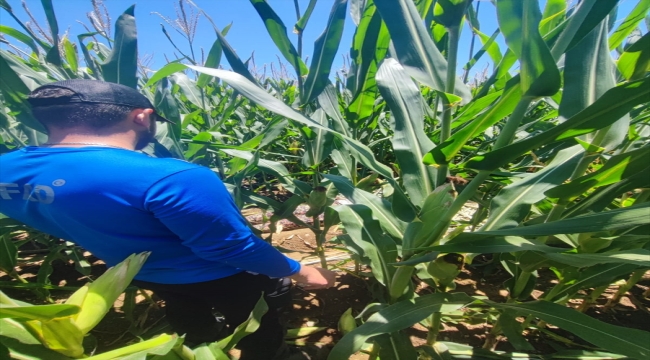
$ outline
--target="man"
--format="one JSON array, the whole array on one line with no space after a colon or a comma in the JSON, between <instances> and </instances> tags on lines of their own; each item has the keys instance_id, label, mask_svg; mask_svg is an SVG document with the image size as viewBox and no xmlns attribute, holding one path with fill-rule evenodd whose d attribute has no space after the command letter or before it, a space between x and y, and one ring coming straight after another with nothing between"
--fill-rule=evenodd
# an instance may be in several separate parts
<instances>
[{"instance_id":1,"label":"man","mask_svg":"<svg viewBox=\"0 0 650 360\"><path fill-rule=\"evenodd\" d=\"M258 331L240 341L241 359L286 359L287 355L283 339L283 329L278 318L278 308L286 303L290 281L281 278L290 277L309 290L334 286L335 273L322 269L306 267L286 257L252 233L222 182L210 169L183 161L153 158L138 152L152 140L156 130L156 121L168 121L156 113L148 99L133 89L122 85L90 80L68 80L41 86L30 94L29 99L34 117L42 123L49 133L47 143L18 150L0 157L0 212L44 232L75 242L112 266L134 253L150 251L150 256L133 282L138 286L152 290L166 302L166 315L174 331L185 335L188 343L195 344L217 340L216 321L212 313L213 308L223 314L230 330L246 320L263 291L269 306Z\"/></svg>"}]
</instances>

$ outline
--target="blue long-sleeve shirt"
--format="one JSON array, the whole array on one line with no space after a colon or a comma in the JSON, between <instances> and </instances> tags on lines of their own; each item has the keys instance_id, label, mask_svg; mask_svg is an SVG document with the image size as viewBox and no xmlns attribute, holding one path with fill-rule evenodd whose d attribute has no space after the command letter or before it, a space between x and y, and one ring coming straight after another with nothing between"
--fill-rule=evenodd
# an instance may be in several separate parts
<instances>
[{"instance_id":1,"label":"blue long-sleeve shirt","mask_svg":"<svg viewBox=\"0 0 650 360\"><path fill-rule=\"evenodd\" d=\"M29 147L0 156L0 212L39 230L78 244L112 266L134 253L152 251L150 256L135 279L168 284L194 283L222 278L244 271L250 271L274 277L288 276L297 272L301 264L288 258L252 233L224 185L210 169L180 160L152 158L144 154L122 149L102 147L62 148Z\"/></svg>"}]
</instances>

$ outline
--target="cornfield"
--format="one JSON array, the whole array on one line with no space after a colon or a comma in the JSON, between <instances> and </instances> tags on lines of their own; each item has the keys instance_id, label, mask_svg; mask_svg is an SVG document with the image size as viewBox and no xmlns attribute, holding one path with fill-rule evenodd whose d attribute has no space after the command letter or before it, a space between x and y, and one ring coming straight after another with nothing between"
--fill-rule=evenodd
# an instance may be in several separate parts
<instances>
[{"instance_id":1,"label":"cornfield","mask_svg":"<svg viewBox=\"0 0 650 360\"><path fill-rule=\"evenodd\" d=\"M612 308L621 296L642 281L650 266L650 28L648 0L638 0L630 14L617 13L619 0L582 0L571 6L564 0L503 0L476 2L469 0L333 0L326 28L315 41L308 65L302 52L302 34L317 0L312 0L293 28L299 41L296 48L285 25L267 0L250 0L292 73L284 78L257 76L227 41L228 28L218 29L209 14L187 0L181 0L213 25L215 41L203 63L189 51L152 73L139 67L135 7L128 8L116 21L111 39L105 22L92 22L95 31L61 38L52 0L41 0L51 32L47 38L17 18L8 0L0 0L3 16L12 17L21 28L0 25L0 41L8 45L0 50L0 154L47 142L42 126L33 118L25 96L39 85L66 79L99 79L138 88L173 123L159 127L155 142L143 151L155 157L174 157L209 167L219 174L241 209L254 207L273 214L264 218L272 231L258 234L272 244L279 220L285 219L313 231L322 268L329 266L325 253L327 231L339 225L336 241L365 272L357 273L374 285L373 300L360 314L340 313L341 336L327 359L347 359L360 351L372 359L500 359L504 358L567 359L650 358L650 332L602 322L584 314L613 283L620 287L607 306ZM0 269L14 279L1 286L27 289L47 300L53 285L48 282L48 263L56 257L74 261L80 272L90 274L80 248L6 218L0 218ZM62 319L83 317L83 302L31 306L2 294L0 300L0 353L23 359L65 359L85 356L79 345L37 336L20 323L38 321L65 332ZM192 350L181 346L176 336L162 336L88 359L227 359L232 343L222 342ZM506 301L455 291L455 280L463 268L486 262L508 273ZM482 348L441 340L438 335L446 322L487 322L491 329ZM19 248L30 241L40 243L50 254L34 287L17 272ZM492 65L484 78L457 78L459 38L463 28L481 43L464 68L465 75L482 58ZM528 335L552 336L557 328L592 345L541 354L528 342ZM357 27L349 50L350 68L336 74L332 69L348 15ZM492 35L482 33L477 18L478 6L498 18L499 29ZM416 324L427 329L425 341L415 347L406 331ZM456 219L456 214L470 203L476 206L469 222ZM295 217L296 207L308 205L310 222ZM497 344L504 336L516 352L496 351ZM552 286L545 285L541 288L540 272L553 273ZM346 198L353 204L333 205L336 198ZM650 292L645 287L644 298L646 309ZM504 39L507 48L501 49L497 39Z\"/></svg>"}]
</instances>

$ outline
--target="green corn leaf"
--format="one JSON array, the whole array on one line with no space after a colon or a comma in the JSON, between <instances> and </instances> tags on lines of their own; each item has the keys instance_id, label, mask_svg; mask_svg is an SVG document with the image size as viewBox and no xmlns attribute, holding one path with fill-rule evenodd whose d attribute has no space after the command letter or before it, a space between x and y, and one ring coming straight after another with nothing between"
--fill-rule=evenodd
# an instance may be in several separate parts
<instances>
[{"instance_id":1,"label":"green corn leaf","mask_svg":"<svg viewBox=\"0 0 650 360\"><path fill-rule=\"evenodd\" d=\"M392 116L391 127L394 134L391 140L394 152L402 171L401 176L404 186L413 203L420 206L424 200L433 190L435 179L435 169L424 164L421 159L435 146L424 132L424 115L422 110L420 90L411 79L401 65L394 59L386 59L380 67L377 73L376 78L380 91L390 108Z\"/></svg>"},{"instance_id":2,"label":"green corn leaf","mask_svg":"<svg viewBox=\"0 0 650 360\"><path fill-rule=\"evenodd\" d=\"M190 351L188 351L188 356L190 352L192 354L191 358L195 360L217 360L217 358L215 354L209 347L206 343L204 343L196 347ZM226 356L225 360L226 359L230 359ZM220 352L220 349L216 349L219 350Z\"/></svg>"},{"instance_id":3,"label":"green corn leaf","mask_svg":"<svg viewBox=\"0 0 650 360\"><path fill-rule=\"evenodd\" d=\"M565 249L547 246L518 236L487 236L483 235L469 236L462 234L442 245L433 246L419 249L444 253L481 253L486 254L515 252L522 251L555 252L563 252ZM423 259L428 259L427 255L409 261L409 264L422 262ZM476 239L484 236L491 237L488 242L484 239L476 240Z\"/></svg>"},{"instance_id":4,"label":"green corn leaf","mask_svg":"<svg viewBox=\"0 0 650 360\"><path fill-rule=\"evenodd\" d=\"M226 352L233 348L242 338L256 331L259 327L262 316L268 311L268 306L262 295L254 307L248 319L236 327L232 334L225 338L209 345L211 349L218 349Z\"/></svg>"},{"instance_id":5,"label":"green corn leaf","mask_svg":"<svg viewBox=\"0 0 650 360\"><path fill-rule=\"evenodd\" d=\"M612 34L609 38L609 51L616 49L638 25L643 20L650 9L650 0L639 0L637 4L621 23L617 29Z\"/></svg>"},{"instance_id":6,"label":"green corn leaf","mask_svg":"<svg viewBox=\"0 0 650 360\"><path fill-rule=\"evenodd\" d=\"M300 186L298 180L294 180L285 166L279 162L263 159L258 159L256 166L265 172L272 175L277 178L280 183L291 192L303 195L309 194L311 187L308 189ZM250 161L255 157L251 152L233 149L223 149L221 150L229 155Z\"/></svg>"},{"instance_id":7,"label":"green corn leaf","mask_svg":"<svg viewBox=\"0 0 650 360\"><path fill-rule=\"evenodd\" d=\"M410 0L375 0L376 6L389 30L396 55L400 63L413 78L437 91L444 92L445 88L447 72L447 62L433 42L419 15L414 3ZM470 91L463 82L457 79L455 87L454 94L460 96L466 104L471 98Z\"/></svg>"},{"instance_id":8,"label":"green corn leaf","mask_svg":"<svg viewBox=\"0 0 650 360\"><path fill-rule=\"evenodd\" d=\"M646 268L650 268L650 251L643 249L636 249L634 250L621 250L613 252L601 253L592 253L594 254L584 253L572 254L566 253L550 253L544 254L545 257L553 261L580 268L593 266L597 264L613 263L624 264L634 264Z\"/></svg>"},{"instance_id":9,"label":"green corn leaf","mask_svg":"<svg viewBox=\"0 0 650 360\"><path fill-rule=\"evenodd\" d=\"M276 141L282 134L289 122L282 117L276 116L268 125L263 132L261 141L257 148L261 149L270 144Z\"/></svg>"},{"instance_id":10,"label":"green corn leaf","mask_svg":"<svg viewBox=\"0 0 650 360\"><path fill-rule=\"evenodd\" d=\"M411 342L410 337L403 331L399 331L388 334L379 335L373 338L374 346L379 346L379 353L380 359L409 360L418 358L418 354Z\"/></svg>"},{"instance_id":11,"label":"green corn leaf","mask_svg":"<svg viewBox=\"0 0 650 360\"><path fill-rule=\"evenodd\" d=\"M458 115L452 119L452 130L456 129L463 126L468 125L479 118L484 112L489 111L496 102L503 95L504 91L500 90L479 98L477 98L466 106L464 106Z\"/></svg>"},{"instance_id":12,"label":"green corn leaf","mask_svg":"<svg viewBox=\"0 0 650 360\"><path fill-rule=\"evenodd\" d=\"M465 16L468 22L468 25L473 29L480 30L480 23L478 19L478 2L476 10L472 5L471 7L471 0L467 6L467 10ZM421 15L424 19L426 17L421 14Z\"/></svg>"},{"instance_id":13,"label":"green corn leaf","mask_svg":"<svg viewBox=\"0 0 650 360\"><path fill-rule=\"evenodd\" d=\"M62 354L48 349L44 346L21 324L11 319L0 319L0 358L3 354L1 348L5 346L10 355L1 358L5 359L16 358L34 360L48 359L49 360L69 360L71 358Z\"/></svg>"},{"instance_id":14,"label":"green corn leaf","mask_svg":"<svg viewBox=\"0 0 650 360\"><path fill-rule=\"evenodd\" d=\"M640 79L646 75L650 70L650 31L625 50L625 51L619 58L617 62L617 67L619 71L624 78L630 80L635 80Z\"/></svg>"},{"instance_id":15,"label":"green corn leaf","mask_svg":"<svg viewBox=\"0 0 650 360\"><path fill-rule=\"evenodd\" d=\"M454 342L439 341L436 344L443 347L452 356L452 359L475 359L498 360L531 359L530 355L523 353L508 353L496 351L491 351ZM563 360L579 360L628 359L624 355L610 353L599 351L573 350L563 350L554 353L544 355L544 358Z\"/></svg>"},{"instance_id":16,"label":"green corn leaf","mask_svg":"<svg viewBox=\"0 0 650 360\"><path fill-rule=\"evenodd\" d=\"M557 292L553 298L548 299L550 302L567 296L572 297L581 290L603 286L607 286L617 281L628 277L634 271L638 270L639 266L634 264L609 263L611 264L600 264L588 267L583 269L573 276L567 276L563 281L564 286Z\"/></svg>"},{"instance_id":17,"label":"green corn leaf","mask_svg":"<svg viewBox=\"0 0 650 360\"><path fill-rule=\"evenodd\" d=\"M310 0L310 1L307 8L296 24L294 26L294 32L301 33L303 32L312 14L314 8L317 2L317 0Z\"/></svg>"},{"instance_id":18,"label":"green corn leaf","mask_svg":"<svg viewBox=\"0 0 650 360\"><path fill-rule=\"evenodd\" d=\"M62 64L61 57L58 45L59 43L58 33L59 33L58 23L56 17L53 7L52 0L41 0L42 5L50 28L50 32L52 37L53 42L52 47L48 49L46 57L47 61L57 66L61 66Z\"/></svg>"},{"instance_id":19,"label":"green corn leaf","mask_svg":"<svg viewBox=\"0 0 650 360\"><path fill-rule=\"evenodd\" d=\"M3 272L8 273L13 272L17 262L17 248L9 234L3 234L0 238L0 268Z\"/></svg>"},{"instance_id":20,"label":"green corn leaf","mask_svg":"<svg viewBox=\"0 0 650 360\"><path fill-rule=\"evenodd\" d=\"M650 344L646 341L650 337L650 333L645 331L612 325L602 322L565 306L545 301L534 301L520 304L510 303L499 304L490 302L490 305L500 308L513 310L524 316L532 315L572 333L589 342L610 351L634 358L641 359L650 357Z\"/></svg>"},{"instance_id":21,"label":"green corn leaf","mask_svg":"<svg viewBox=\"0 0 650 360\"><path fill-rule=\"evenodd\" d=\"M394 267L387 265L395 262L397 257L397 250L395 242L389 237L383 233L378 221L373 219L374 212L368 207L364 205L350 205L348 206L338 206L334 208L338 213L343 225L352 241L364 252L360 255L369 259L372 271L376 279L385 286L388 286L395 270Z\"/></svg>"},{"instance_id":22,"label":"green corn leaf","mask_svg":"<svg viewBox=\"0 0 650 360\"><path fill-rule=\"evenodd\" d=\"M549 190L544 194L552 198L558 198L570 201L574 200L585 192L590 189L615 183L638 173L648 167L648 156L650 156L650 145L645 147L625 153L613 156L605 165L594 172L576 179L566 184L561 185Z\"/></svg>"},{"instance_id":23,"label":"green corn leaf","mask_svg":"<svg viewBox=\"0 0 650 360\"><path fill-rule=\"evenodd\" d=\"M169 77L171 81L181 89L181 92L189 101L200 109L206 110L205 101L203 94L201 90L193 80L189 79L189 77L182 72L176 72Z\"/></svg>"},{"instance_id":24,"label":"green corn leaf","mask_svg":"<svg viewBox=\"0 0 650 360\"><path fill-rule=\"evenodd\" d=\"M104 80L128 86L137 89L137 32L134 11L135 5L132 5L122 14L118 18L115 25L115 32L113 49L106 61L102 66Z\"/></svg>"},{"instance_id":25,"label":"green corn leaf","mask_svg":"<svg viewBox=\"0 0 650 360\"><path fill-rule=\"evenodd\" d=\"M322 175L334 184L341 194L345 196L356 204L363 205L371 209L374 218L378 220L384 230L392 236L398 239L403 239L407 224L399 219L393 214L391 204L387 201L378 197L373 194L357 188L352 184L348 178L327 174Z\"/></svg>"},{"instance_id":26,"label":"green corn leaf","mask_svg":"<svg viewBox=\"0 0 650 360\"><path fill-rule=\"evenodd\" d=\"M390 36L388 30L372 0L369 0L353 39L350 55L354 65L349 74L346 85L353 95L353 99L349 104L346 110L346 118L353 122L359 122L372 115L375 100L379 92L376 83L375 77L379 64L386 56L390 41Z\"/></svg>"},{"instance_id":27,"label":"green corn leaf","mask_svg":"<svg viewBox=\"0 0 650 360\"><path fill-rule=\"evenodd\" d=\"M460 26L462 20L471 1L465 0L437 0L433 10L433 19L447 28L458 26Z\"/></svg>"},{"instance_id":28,"label":"green corn leaf","mask_svg":"<svg viewBox=\"0 0 650 360\"><path fill-rule=\"evenodd\" d=\"M169 130L172 137L177 145L180 158L183 158L182 153L184 152L180 149L180 145L177 144L180 140L181 134L182 123L179 109L175 99L171 93L171 89L168 81L164 79L156 85L153 103L156 111L162 113L163 116L173 122L173 124L167 123L166 125Z\"/></svg>"},{"instance_id":29,"label":"green corn leaf","mask_svg":"<svg viewBox=\"0 0 650 360\"><path fill-rule=\"evenodd\" d=\"M153 85L162 79L178 72L186 70L187 68L185 65L177 62L173 62L167 64L154 73L149 79L145 85L146 88Z\"/></svg>"},{"instance_id":30,"label":"green corn leaf","mask_svg":"<svg viewBox=\"0 0 650 360\"><path fill-rule=\"evenodd\" d=\"M560 35L553 47L553 53L558 55L567 51L574 47L609 15L615 8L618 4L620 0L589 0L579 4L579 7L575 10L570 18L565 30ZM554 56L557 60L559 58Z\"/></svg>"},{"instance_id":31,"label":"green corn leaf","mask_svg":"<svg viewBox=\"0 0 650 360\"><path fill-rule=\"evenodd\" d=\"M337 166L339 174L349 179L355 178L356 176L357 169L354 168L352 156L339 141L333 141L333 149L331 155L332 159Z\"/></svg>"},{"instance_id":32,"label":"green corn leaf","mask_svg":"<svg viewBox=\"0 0 650 360\"><path fill-rule=\"evenodd\" d=\"M304 164L309 167L314 167L319 165L328 158L332 148L331 148L333 133L324 129L329 127L329 122L325 112L321 109L317 109L310 117L321 124L323 128L318 128L313 131L313 137L307 141L307 150L303 159Z\"/></svg>"},{"instance_id":33,"label":"green corn leaf","mask_svg":"<svg viewBox=\"0 0 650 360\"><path fill-rule=\"evenodd\" d=\"M76 50L73 45L66 36L62 40L66 60L72 71L76 74L78 70L78 59L77 55Z\"/></svg>"},{"instance_id":34,"label":"green corn leaf","mask_svg":"<svg viewBox=\"0 0 650 360\"><path fill-rule=\"evenodd\" d=\"M542 35L548 34L552 30L561 23L564 19L566 12L567 3L563 0L548 0L545 6L540 24L539 30Z\"/></svg>"},{"instance_id":35,"label":"green corn leaf","mask_svg":"<svg viewBox=\"0 0 650 360\"><path fill-rule=\"evenodd\" d=\"M12 65L16 65L16 61L10 53L0 49L0 72L3 76L0 76L0 91L2 91L5 105L17 114L16 117L21 123L33 129L41 132L45 131L43 126L32 116L30 107L25 103L24 99L30 91L19 74L26 73L22 71L16 71ZM31 81L35 81L30 76Z\"/></svg>"},{"instance_id":36,"label":"green corn leaf","mask_svg":"<svg viewBox=\"0 0 650 360\"><path fill-rule=\"evenodd\" d=\"M308 75L305 81L301 98L302 105L310 102L322 92L325 86L329 84L329 77L332 64L338 50L344 27L347 4L347 0L336 0L332 8L325 30L314 43L314 50Z\"/></svg>"},{"instance_id":37,"label":"green corn leaf","mask_svg":"<svg viewBox=\"0 0 650 360\"><path fill-rule=\"evenodd\" d=\"M288 37L286 27L280 18L266 1L267 0L250 0L258 13L264 22L267 30L273 41L284 57L294 68L298 76L306 75L308 71L306 66L302 60Z\"/></svg>"},{"instance_id":38,"label":"green corn leaf","mask_svg":"<svg viewBox=\"0 0 650 360\"><path fill-rule=\"evenodd\" d=\"M452 134L450 138L437 146L424 156L423 162L427 164L448 164L456 155L468 141L491 126L500 121L506 116L512 112L521 98L522 95L520 86L513 85L506 89L498 101L464 127ZM477 102L482 101L479 99L474 101Z\"/></svg>"},{"instance_id":39,"label":"green corn leaf","mask_svg":"<svg viewBox=\"0 0 650 360\"><path fill-rule=\"evenodd\" d=\"M62 304L50 305L18 306L13 306L0 304L0 318L17 318L33 320L46 321L59 317L64 317L76 314L80 311L79 306Z\"/></svg>"},{"instance_id":40,"label":"green corn leaf","mask_svg":"<svg viewBox=\"0 0 650 360\"><path fill-rule=\"evenodd\" d=\"M9 66L19 79L22 84L14 83L18 87L13 90L22 94L27 95L33 90L40 86L52 82L45 73L34 69L17 57L10 53L5 51L0 51L0 56L2 56Z\"/></svg>"},{"instance_id":41,"label":"green corn leaf","mask_svg":"<svg viewBox=\"0 0 650 360\"><path fill-rule=\"evenodd\" d=\"M10 36L25 44L31 48L34 53L38 54L40 53L39 49L33 39L29 36L11 27L4 25L0 25L0 33L2 33Z\"/></svg>"},{"instance_id":42,"label":"green corn leaf","mask_svg":"<svg viewBox=\"0 0 650 360\"><path fill-rule=\"evenodd\" d=\"M272 215L270 220L271 224L271 230L274 231L275 223L283 219L287 219L297 224L307 227L310 227L301 220L295 221L298 219L294 214L297 207L305 202L304 196L295 195L290 198L279 205L279 207L275 208L274 214Z\"/></svg>"},{"instance_id":43,"label":"green corn leaf","mask_svg":"<svg viewBox=\"0 0 650 360\"><path fill-rule=\"evenodd\" d=\"M6 340L13 340L19 343L30 345L41 345L40 342L36 337L39 333L35 332L30 332L23 323L21 323L13 319L5 318L0 320L0 342L10 346ZM38 347L43 349L42 345ZM0 295L4 295L4 293L0 293Z\"/></svg>"},{"instance_id":44,"label":"green corn leaf","mask_svg":"<svg viewBox=\"0 0 650 360\"><path fill-rule=\"evenodd\" d=\"M215 28L216 33L219 40L221 42L224 54L230 65L233 70L234 71L246 77L247 79L257 85L257 81L255 78L250 72L247 65L243 62L241 60L231 46L227 41L224 35Z\"/></svg>"},{"instance_id":45,"label":"green corn leaf","mask_svg":"<svg viewBox=\"0 0 650 360\"><path fill-rule=\"evenodd\" d=\"M624 116L636 106L645 102L650 95L650 78L645 78L637 81L621 84L609 90L591 105L561 124L540 134L504 147L472 159L465 166L479 170L494 170L520 156L530 150L557 141L568 139L598 130L608 126Z\"/></svg>"},{"instance_id":46,"label":"green corn leaf","mask_svg":"<svg viewBox=\"0 0 650 360\"><path fill-rule=\"evenodd\" d=\"M184 155L187 160L191 159L195 156L202 150L203 150L209 146L213 138L209 132L201 132L193 137L191 142L188 144L188 148Z\"/></svg>"},{"instance_id":47,"label":"green corn leaf","mask_svg":"<svg viewBox=\"0 0 650 360\"><path fill-rule=\"evenodd\" d=\"M157 355L161 356L169 354L176 347L179 340L177 335L162 334L154 338L127 346L121 348L85 358L88 360L110 360L114 359L127 360L146 359L148 355Z\"/></svg>"},{"instance_id":48,"label":"green corn leaf","mask_svg":"<svg viewBox=\"0 0 650 360\"><path fill-rule=\"evenodd\" d=\"M84 44L83 40L88 37L91 37L100 33L96 32L93 33L84 33L77 36L78 42L81 50L84 56L84 60L87 66L92 72L93 76L97 79L101 79L102 75L97 66L97 62L96 58L91 57L90 52L89 54L88 47ZM92 46L91 44L88 45Z\"/></svg>"},{"instance_id":49,"label":"green corn leaf","mask_svg":"<svg viewBox=\"0 0 650 360\"><path fill-rule=\"evenodd\" d=\"M474 299L463 293L445 294L447 293L436 293L421 296L412 300L404 300L391 305L370 316L366 322L346 335L337 343L328 356L328 360L346 359L360 349L368 339L374 336L391 333L407 328L431 315L433 312L449 312L454 311L474 301Z\"/></svg>"},{"instance_id":50,"label":"green corn leaf","mask_svg":"<svg viewBox=\"0 0 650 360\"><path fill-rule=\"evenodd\" d=\"M521 66L520 75L520 86L525 97L553 96L559 89L561 81L559 71L549 50L539 32L539 24L541 17L538 2L534 0L529 1L509 0L498 0L497 5L497 13L500 27L509 47L518 58Z\"/></svg>"},{"instance_id":51,"label":"green corn leaf","mask_svg":"<svg viewBox=\"0 0 650 360\"><path fill-rule=\"evenodd\" d=\"M204 66L210 68L218 68L221 61L221 57L223 53L223 49L222 42L217 38L213 44L209 52L206 60ZM197 87L204 88L208 83L211 78L209 75L204 74L200 74L197 81ZM221 34L225 37L232 25L232 23L223 28Z\"/></svg>"},{"instance_id":52,"label":"green corn leaf","mask_svg":"<svg viewBox=\"0 0 650 360\"><path fill-rule=\"evenodd\" d=\"M635 189L650 187L650 168L646 168L638 173L617 183L597 189L592 194L569 209L563 216L570 217L589 212L599 212L608 207L614 199L619 198L622 194Z\"/></svg>"},{"instance_id":53,"label":"green corn leaf","mask_svg":"<svg viewBox=\"0 0 650 360\"><path fill-rule=\"evenodd\" d=\"M447 244L454 242L471 239L477 239L498 236L546 236L560 234L570 234L629 229L646 224L647 220L650 215L650 203L642 203L634 206L591 214L540 224L500 230L488 231L484 232L480 231L471 233L462 233Z\"/></svg>"},{"instance_id":54,"label":"green corn leaf","mask_svg":"<svg viewBox=\"0 0 650 360\"><path fill-rule=\"evenodd\" d=\"M568 119L592 104L608 90L617 85L614 76L614 66L607 44L607 17L565 55L564 80L564 87L559 110L560 120ZM629 116L625 115L615 123L597 132L585 135L580 139L595 146L604 148L609 151L617 147L625 138L629 125Z\"/></svg>"},{"instance_id":55,"label":"green corn leaf","mask_svg":"<svg viewBox=\"0 0 650 360\"><path fill-rule=\"evenodd\" d=\"M516 312L509 309L501 311L498 320L498 326L516 350L521 351L535 351L535 349L522 334L524 330L523 324L516 319Z\"/></svg>"},{"instance_id":56,"label":"green corn leaf","mask_svg":"<svg viewBox=\"0 0 650 360\"><path fill-rule=\"evenodd\" d=\"M185 65L186 67L196 71L220 78L245 96L250 100L262 106L271 111L289 118L308 126L317 128L323 126L313 120L306 117L285 104L281 100L274 97L244 76L236 72L195 66L191 65Z\"/></svg>"},{"instance_id":57,"label":"green corn leaf","mask_svg":"<svg viewBox=\"0 0 650 360\"><path fill-rule=\"evenodd\" d=\"M333 128L338 132L350 138L352 134L349 125L343 117L340 111L336 88L330 83L328 83L317 99L318 103L325 112L333 121Z\"/></svg>"},{"instance_id":58,"label":"green corn leaf","mask_svg":"<svg viewBox=\"0 0 650 360\"><path fill-rule=\"evenodd\" d=\"M501 61L502 57L498 44L495 41L500 32L501 31L497 28L491 37L484 34L477 29L473 28L473 32L478 35L480 39L483 44L482 48L473 56L463 68L465 71L469 71L480 59L483 55L487 52L494 64L498 64Z\"/></svg>"},{"instance_id":59,"label":"green corn leaf","mask_svg":"<svg viewBox=\"0 0 650 360\"><path fill-rule=\"evenodd\" d=\"M528 216L532 205L544 199L544 191L561 184L569 177L584 153L579 145L562 150L545 168L533 174L528 175L521 179L517 180L503 188L491 201L489 215L486 223L480 230L485 231L516 227Z\"/></svg>"}]
</instances>

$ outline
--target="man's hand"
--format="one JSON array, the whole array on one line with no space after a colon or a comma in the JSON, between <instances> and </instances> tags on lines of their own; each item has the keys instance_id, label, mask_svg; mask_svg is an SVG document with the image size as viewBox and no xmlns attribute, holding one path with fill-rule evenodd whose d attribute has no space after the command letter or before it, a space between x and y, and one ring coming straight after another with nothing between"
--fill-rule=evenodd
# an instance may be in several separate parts
<instances>
[{"instance_id":1,"label":"man's hand","mask_svg":"<svg viewBox=\"0 0 650 360\"><path fill-rule=\"evenodd\" d=\"M320 289L329 288L334 286L337 274L335 272L320 268L302 266L299 272L289 277L296 281L296 285L306 290Z\"/></svg>"}]
</instances>

